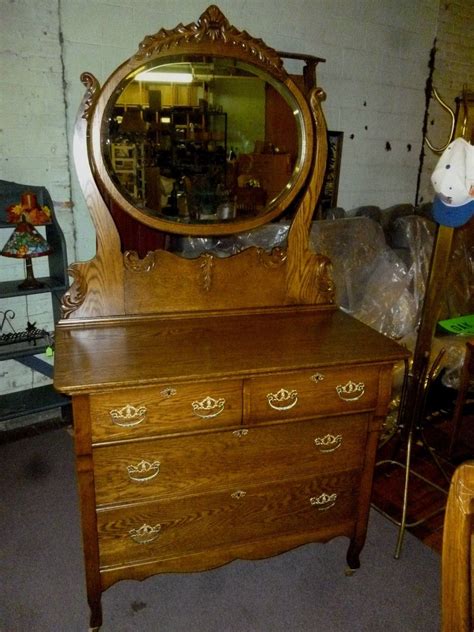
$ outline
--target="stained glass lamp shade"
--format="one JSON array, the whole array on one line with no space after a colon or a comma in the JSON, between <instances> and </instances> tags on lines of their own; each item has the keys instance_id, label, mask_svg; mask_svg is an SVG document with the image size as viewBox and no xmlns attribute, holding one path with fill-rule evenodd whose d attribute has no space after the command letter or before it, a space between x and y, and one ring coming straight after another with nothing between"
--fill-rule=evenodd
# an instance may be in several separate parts
<instances>
[{"instance_id":1,"label":"stained glass lamp shade","mask_svg":"<svg viewBox=\"0 0 474 632\"><path fill-rule=\"evenodd\" d=\"M36 289L45 286L35 278L33 273L32 258L48 255L51 251L49 244L35 228L29 223L23 219L17 225L14 231L4 246L1 252L3 256L14 258L24 258L26 263L26 279L18 287L23 290Z\"/></svg>"}]
</instances>

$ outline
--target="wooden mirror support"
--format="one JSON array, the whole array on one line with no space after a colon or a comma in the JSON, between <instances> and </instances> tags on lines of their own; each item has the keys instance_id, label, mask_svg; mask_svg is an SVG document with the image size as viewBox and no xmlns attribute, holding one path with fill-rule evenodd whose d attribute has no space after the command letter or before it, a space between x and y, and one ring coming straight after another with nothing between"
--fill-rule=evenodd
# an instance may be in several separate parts
<instances>
[{"instance_id":1,"label":"wooden mirror support","mask_svg":"<svg viewBox=\"0 0 474 632\"><path fill-rule=\"evenodd\" d=\"M157 573L205 570L238 559L264 558L309 543L346 535L350 541L346 559L351 573L357 568L366 534L374 463L379 431L390 400L392 367L405 353L397 344L340 311L335 304L329 259L312 251L308 235L325 173L327 153L326 126L321 107L324 92L315 86L305 95L284 69L280 56L258 39L230 25L217 6L210 6L195 23L145 37L137 52L111 75L102 88L91 74L81 75L87 90L76 122L74 155L78 176L97 233L96 255L89 261L70 266L73 283L63 300L63 315L55 334L55 387L72 396L88 600L91 610L91 628L98 629L102 620L101 593L120 579L143 579ZM125 78L173 59L235 60L236 67L252 68L294 107L298 136L293 173L282 190L256 213L233 217L231 221L182 222L146 207L118 185L104 149L110 127L110 104L116 102ZM164 249L153 248L143 256L124 246L124 236L113 222L117 206L137 225L160 235L164 233L208 237L254 230L291 212L293 217L286 245L270 252L255 246L227 258L208 254L189 260Z\"/></svg>"},{"instance_id":2,"label":"wooden mirror support","mask_svg":"<svg viewBox=\"0 0 474 632\"><path fill-rule=\"evenodd\" d=\"M278 54L264 44L231 26L216 6L210 6L197 23L167 31L162 29L156 35L145 38L136 55L120 66L100 90L98 82L90 73L84 73L81 78L87 89L77 120L74 141L74 154L79 180L91 214L97 235L97 254L91 262L72 264L71 272L74 282L64 300L63 311L65 318L84 318L209 309L265 307L288 304L333 304L334 294L327 258L312 253L309 244L309 228L322 185L327 155L326 126L320 103L324 96L322 89L314 88L307 99L285 71ZM104 113L124 78L150 64L157 64L162 59L176 58L179 50L179 57L197 56L234 57L283 86L296 105L301 124L300 157L297 172L286 192L264 213L226 223L184 224L154 216L133 205L112 180L104 160ZM253 229L276 218L293 205L296 210L286 249L271 253L255 248L223 261L209 254L192 261L179 258L164 250L156 250L141 258L133 251L122 252L119 235L107 204L111 200L144 225L166 232L201 236L233 234ZM253 279L249 283L249 269Z\"/></svg>"}]
</instances>

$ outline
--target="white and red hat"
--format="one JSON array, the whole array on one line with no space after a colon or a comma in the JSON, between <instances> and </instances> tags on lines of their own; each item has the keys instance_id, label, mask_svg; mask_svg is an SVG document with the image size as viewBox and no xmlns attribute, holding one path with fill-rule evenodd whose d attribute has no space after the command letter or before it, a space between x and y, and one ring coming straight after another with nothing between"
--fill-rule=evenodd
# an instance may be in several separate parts
<instances>
[{"instance_id":1,"label":"white and red hat","mask_svg":"<svg viewBox=\"0 0 474 632\"><path fill-rule=\"evenodd\" d=\"M431 180L436 193L432 211L434 219L440 224L452 227L458 227L466 223L474 214L474 146L462 138L458 138L449 144L439 160L431 176Z\"/></svg>"}]
</instances>

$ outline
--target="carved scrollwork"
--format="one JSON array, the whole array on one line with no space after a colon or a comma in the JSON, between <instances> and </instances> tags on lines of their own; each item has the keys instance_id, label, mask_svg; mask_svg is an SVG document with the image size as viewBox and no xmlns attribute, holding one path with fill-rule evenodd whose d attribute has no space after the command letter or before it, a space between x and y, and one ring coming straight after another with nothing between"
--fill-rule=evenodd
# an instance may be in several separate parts
<instances>
[{"instance_id":1,"label":"carved scrollwork","mask_svg":"<svg viewBox=\"0 0 474 632\"><path fill-rule=\"evenodd\" d=\"M287 253L286 249L280 248L279 247L272 249L271 253L269 253L262 248L257 248L257 254L260 264L267 268L273 268L278 267L284 264L287 258Z\"/></svg>"},{"instance_id":2,"label":"carved scrollwork","mask_svg":"<svg viewBox=\"0 0 474 632\"><path fill-rule=\"evenodd\" d=\"M136 251L126 251L123 256L124 264L125 268L130 271L135 272L149 272L153 270L155 266L156 260L154 252L148 252L146 256L142 260Z\"/></svg>"},{"instance_id":3,"label":"carved scrollwork","mask_svg":"<svg viewBox=\"0 0 474 632\"><path fill-rule=\"evenodd\" d=\"M149 58L160 53L180 46L192 44L199 44L208 40L212 42L218 42L229 47L229 55L234 56L236 49L244 50L262 64L271 68L274 73L281 76L286 74L283 68L283 64L281 59L274 49L269 47L260 39L255 39L245 31L241 31L231 25L217 6L211 5L200 17L197 23L191 23L187 25L180 24L172 30L162 28L156 34L146 36L139 46L135 59Z\"/></svg>"},{"instance_id":4,"label":"carved scrollwork","mask_svg":"<svg viewBox=\"0 0 474 632\"><path fill-rule=\"evenodd\" d=\"M81 73L80 79L83 84L86 88L86 91L83 102L83 111L82 118L87 119L89 118L91 110L98 96L100 89L100 85L97 79L93 74L88 72Z\"/></svg>"},{"instance_id":5,"label":"carved scrollwork","mask_svg":"<svg viewBox=\"0 0 474 632\"><path fill-rule=\"evenodd\" d=\"M320 87L315 87L312 91L310 97L310 103L313 110L321 106L321 103L326 100L326 94L324 90Z\"/></svg>"},{"instance_id":6,"label":"carved scrollwork","mask_svg":"<svg viewBox=\"0 0 474 632\"><path fill-rule=\"evenodd\" d=\"M85 278L81 271L81 267L80 264L71 264L68 268L68 274L74 279L68 291L66 291L61 300L61 312L62 318L66 319L76 310L81 306L85 299L87 292L87 283Z\"/></svg>"}]
</instances>

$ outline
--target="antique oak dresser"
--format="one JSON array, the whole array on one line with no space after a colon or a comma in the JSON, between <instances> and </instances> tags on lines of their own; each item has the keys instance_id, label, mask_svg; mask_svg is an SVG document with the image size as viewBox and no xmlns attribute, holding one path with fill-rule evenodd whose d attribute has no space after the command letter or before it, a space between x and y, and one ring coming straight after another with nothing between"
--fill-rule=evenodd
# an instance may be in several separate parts
<instances>
[{"instance_id":1,"label":"antique oak dresser","mask_svg":"<svg viewBox=\"0 0 474 632\"><path fill-rule=\"evenodd\" d=\"M87 587L92 629L102 625L101 593L120 579L142 579L161 572L202 571L239 559L265 558L304 544L348 536L347 565L356 570L366 535L373 471L380 427L390 401L393 365L406 355L403 348L336 308L329 260L310 249L309 230L323 180L327 157L326 128L320 104L325 94L317 87L307 93L286 73L280 56L261 41L230 25L217 7L211 5L195 23L145 37L136 54L119 67L101 88L91 73L81 76L87 90L76 122L74 152L78 175L97 233L96 257L70 266L73 282L62 303L63 316L56 330L55 387L72 397ZM259 191L262 183L235 174L236 162L225 147L229 140L239 154L264 147L272 130L265 130L265 99L278 98L295 136L287 146L291 168L287 183L277 195ZM214 249L192 259L168 247L170 234L218 245L221 239L274 226L280 215L293 218L286 241L272 251L257 245L225 257ZM144 229L157 245L142 256L129 246ZM184 90L174 81L186 70L192 77ZM260 113L249 105L248 95L260 95ZM226 113L227 127L215 131L213 123ZM128 109L134 112L136 126L124 126ZM151 80L152 72L169 73L158 85ZM281 147L267 147L268 154L286 152L283 134ZM137 85L149 98L136 105ZM155 194L171 181L169 196ZM249 115L261 123L248 127ZM153 190L153 209L146 193Z\"/></svg>"}]
</instances>

